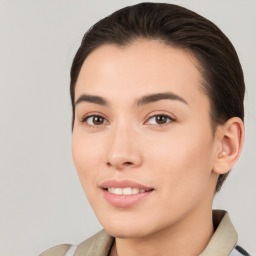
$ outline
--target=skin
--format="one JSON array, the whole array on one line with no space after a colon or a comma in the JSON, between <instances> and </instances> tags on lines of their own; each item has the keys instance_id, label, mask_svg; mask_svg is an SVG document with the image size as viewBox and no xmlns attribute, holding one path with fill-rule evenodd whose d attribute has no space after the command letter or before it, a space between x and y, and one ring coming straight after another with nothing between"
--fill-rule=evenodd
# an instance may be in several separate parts
<instances>
[{"instance_id":1,"label":"skin","mask_svg":"<svg viewBox=\"0 0 256 256\"><path fill-rule=\"evenodd\" d=\"M85 101L76 104L72 146L73 159L84 191L97 217L107 232L116 238L110 255L166 255L166 251L173 253L167 255L199 255L207 245L214 231L212 221L212 202L218 175L229 171L238 159L243 143L243 122L235 117L218 127L215 136L212 131L210 119L210 106L208 98L201 89L202 77L198 69L199 64L187 51L167 46L155 40L139 40L128 46L120 47L112 45L105 45L96 49L86 58L79 75L75 90L75 101L83 94L100 96L106 100L107 106ZM109 179L123 180L128 179L155 189L151 194L131 207L123 208L113 206L104 199L100 184ZM185 100L186 104L179 100L164 99L136 106L136 100L146 95L171 92ZM93 115L99 115L104 118L102 124L92 122L94 117L84 118ZM156 115L170 116L161 124L157 123Z\"/></svg>"}]
</instances>

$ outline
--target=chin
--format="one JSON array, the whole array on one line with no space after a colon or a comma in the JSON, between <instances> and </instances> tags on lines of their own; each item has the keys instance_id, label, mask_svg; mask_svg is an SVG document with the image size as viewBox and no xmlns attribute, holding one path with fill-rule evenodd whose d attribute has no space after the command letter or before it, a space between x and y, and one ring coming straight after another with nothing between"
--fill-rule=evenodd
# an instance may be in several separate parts
<instances>
[{"instance_id":1,"label":"chin","mask_svg":"<svg viewBox=\"0 0 256 256\"><path fill-rule=\"evenodd\" d=\"M102 222L101 223L108 234L109 234L114 237L119 238L139 238L147 236L156 232L158 228L153 226L155 225L152 225L152 221L144 221L144 222L140 220L136 221L137 220L133 218L129 220L131 221L117 221L110 220Z\"/></svg>"},{"instance_id":2,"label":"chin","mask_svg":"<svg viewBox=\"0 0 256 256\"><path fill-rule=\"evenodd\" d=\"M147 232L142 232L141 230L129 228L125 229L117 228L106 227L105 229L107 233L113 237L120 238L139 238L144 237L148 235Z\"/></svg>"}]
</instances>

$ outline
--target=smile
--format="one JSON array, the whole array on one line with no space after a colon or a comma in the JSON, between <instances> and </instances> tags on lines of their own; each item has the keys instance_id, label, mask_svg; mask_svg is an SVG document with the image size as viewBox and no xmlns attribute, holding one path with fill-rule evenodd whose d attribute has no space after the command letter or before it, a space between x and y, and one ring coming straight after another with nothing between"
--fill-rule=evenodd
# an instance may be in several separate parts
<instances>
[{"instance_id":1,"label":"smile","mask_svg":"<svg viewBox=\"0 0 256 256\"><path fill-rule=\"evenodd\" d=\"M150 198L153 193L151 193L155 190L154 188L150 186L150 187L131 180L118 180L113 179L102 182L99 186L102 190L104 199L110 204L115 207L124 208L129 207L133 207L138 204L141 203L146 202L146 198Z\"/></svg>"},{"instance_id":2,"label":"smile","mask_svg":"<svg viewBox=\"0 0 256 256\"><path fill-rule=\"evenodd\" d=\"M116 188L112 187L107 189L108 191L109 192L116 195L134 195L140 193L144 193L146 190L145 189L133 188L128 187L124 188Z\"/></svg>"}]
</instances>

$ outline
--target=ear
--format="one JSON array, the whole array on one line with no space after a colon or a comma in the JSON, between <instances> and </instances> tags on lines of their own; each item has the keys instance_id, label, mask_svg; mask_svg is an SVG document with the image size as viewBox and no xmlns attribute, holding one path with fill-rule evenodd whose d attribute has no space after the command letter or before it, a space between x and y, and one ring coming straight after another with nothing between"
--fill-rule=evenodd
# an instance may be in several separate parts
<instances>
[{"instance_id":1,"label":"ear","mask_svg":"<svg viewBox=\"0 0 256 256\"><path fill-rule=\"evenodd\" d=\"M242 150L244 139L244 125L241 119L237 117L233 117L226 121L225 124L219 127L218 136L218 142L219 146L218 147L216 159L213 167L213 171L218 174L224 174L230 171L235 164L238 160Z\"/></svg>"}]
</instances>

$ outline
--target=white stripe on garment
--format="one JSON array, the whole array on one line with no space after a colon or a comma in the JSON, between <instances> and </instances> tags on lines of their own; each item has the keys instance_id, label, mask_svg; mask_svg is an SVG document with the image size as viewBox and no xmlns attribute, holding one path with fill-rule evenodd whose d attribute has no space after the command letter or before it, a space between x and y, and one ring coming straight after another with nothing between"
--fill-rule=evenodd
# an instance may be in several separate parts
<instances>
[{"instance_id":1,"label":"white stripe on garment","mask_svg":"<svg viewBox=\"0 0 256 256\"><path fill-rule=\"evenodd\" d=\"M64 256L74 256L75 254L75 250L76 252L77 246L75 245L71 245L67 252L66 252Z\"/></svg>"}]
</instances>

